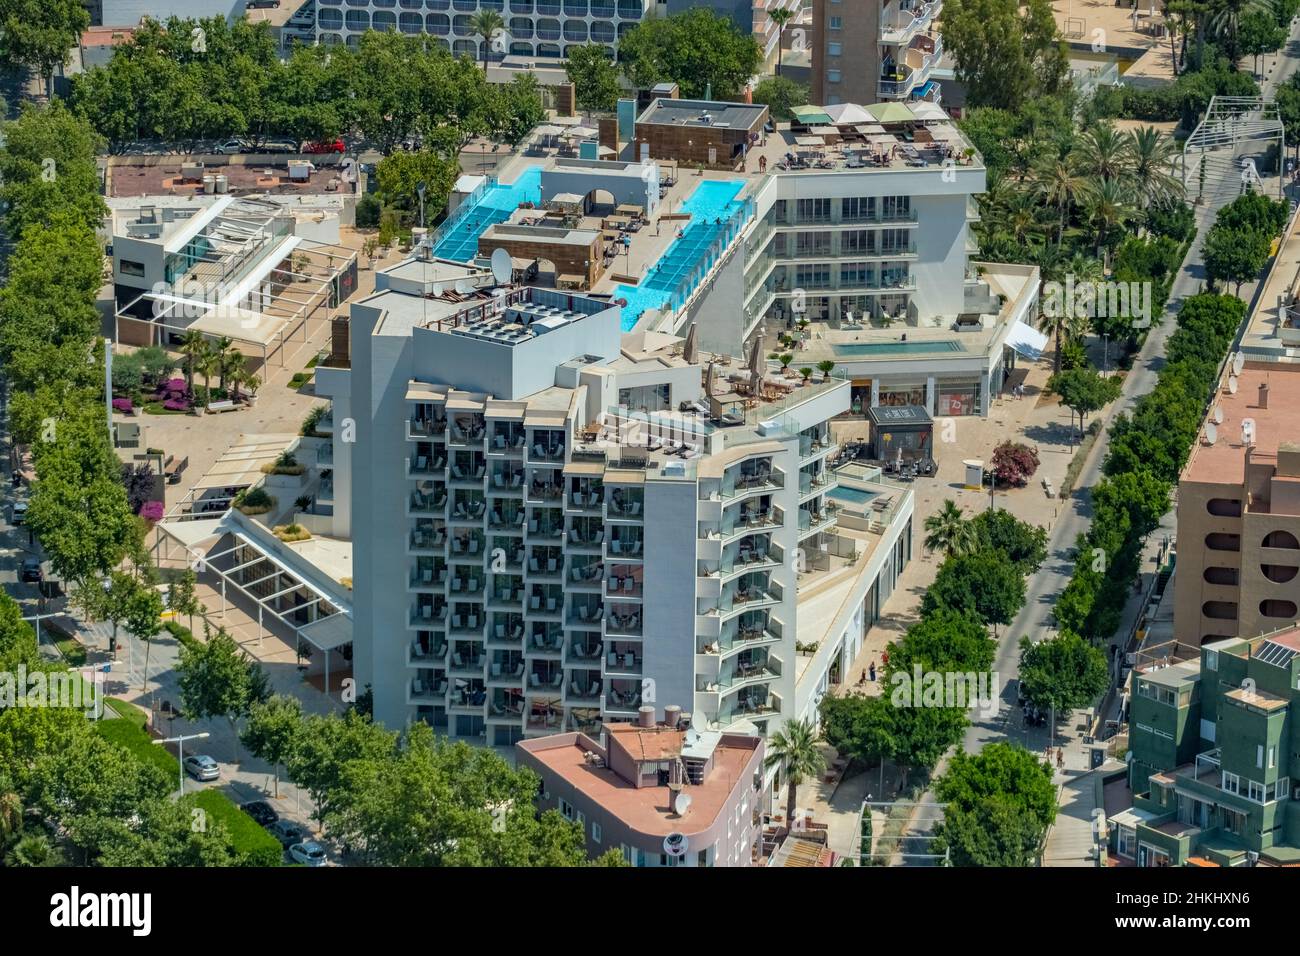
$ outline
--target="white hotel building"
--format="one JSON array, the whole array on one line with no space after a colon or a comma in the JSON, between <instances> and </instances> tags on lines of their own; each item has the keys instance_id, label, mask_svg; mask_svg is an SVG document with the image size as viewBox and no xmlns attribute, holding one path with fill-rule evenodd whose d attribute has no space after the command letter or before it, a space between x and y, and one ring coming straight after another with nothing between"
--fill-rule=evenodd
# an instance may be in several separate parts
<instances>
[{"instance_id":1,"label":"white hotel building","mask_svg":"<svg viewBox=\"0 0 1300 956\"><path fill-rule=\"evenodd\" d=\"M333 397L336 500L348 498L353 550L353 667L359 686L372 686L376 718L393 727L423 719L447 734L498 747L562 730L594 731L599 720L633 720L641 707L681 706L701 728L771 730L782 720L811 712L831 681L844 674L911 552L912 492L880 483L866 469L831 470L836 450L828 420L849 408L850 383L835 376L786 390L723 427L673 414L682 402L707 402L702 364L689 360L681 338L659 333L621 332L619 310L604 300L532 287L494 288L491 277L471 266L419 257L377 275L376 292L352 306L352 367L317 369L318 393ZM712 376L715 396L747 373ZM355 423L355 444L345 448L338 437L349 418Z\"/></svg>"}]
</instances>

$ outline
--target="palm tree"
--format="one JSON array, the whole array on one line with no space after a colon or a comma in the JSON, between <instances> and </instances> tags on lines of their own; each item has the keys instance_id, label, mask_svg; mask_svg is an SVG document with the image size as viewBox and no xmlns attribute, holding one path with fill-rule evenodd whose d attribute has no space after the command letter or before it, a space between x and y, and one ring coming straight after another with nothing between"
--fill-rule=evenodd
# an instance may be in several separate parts
<instances>
[{"instance_id":1,"label":"palm tree","mask_svg":"<svg viewBox=\"0 0 1300 956\"><path fill-rule=\"evenodd\" d=\"M219 378L219 389L224 392L225 388L227 355L233 344L233 340L227 336L221 336L212 346L213 353L216 357L216 367Z\"/></svg>"},{"instance_id":2,"label":"palm tree","mask_svg":"<svg viewBox=\"0 0 1300 956\"><path fill-rule=\"evenodd\" d=\"M504 19L497 11L489 9L483 9L471 16L469 22L471 34L482 37L482 58L483 68L486 76L488 57L492 41L497 33L501 32L505 27Z\"/></svg>"},{"instance_id":3,"label":"palm tree","mask_svg":"<svg viewBox=\"0 0 1300 956\"><path fill-rule=\"evenodd\" d=\"M1107 246L1112 233L1132 216L1133 211L1128 202L1128 195L1123 185L1115 179L1104 179L1090 188L1084 202L1086 218L1096 232L1095 256L1102 260L1103 267L1108 266L1109 252Z\"/></svg>"},{"instance_id":4,"label":"palm tree","mask_svg":"<svg viewBox=\"0 0 1300 956\"><path fill-rule=\"evenodd\" d=\"M30 834L20 838L9 851L5 858L5 865L11 867L43 867L55 865L55 850L45 834Z\"/></svg>"},{"instance_id":5,"label":"palm tree","mask_svg":"<svg viewBox=\"0 0 1300 956\"><path fill-rule=\"evenodd\" d=\"M185 332L180 347L180 351L185 357L185 367L187 390L191 395L193 394L195 366L200 357L206 353L208 349L207 340L201 331L191 329Z\"/></svg>"},{"instance_id":6,"label":"palm tree","mask_svg":"<svg viewBox=\"0 0 1300 956\"><path fill-rule=\"evenodd\" d=\"M1058 216L1056 244L1060 247L1069 209L1078 203L1087 187L1087 179L1079 174L1077 161L1070 154L1062 155L1045 154L1035 168L1038 191L1045 202L1057 207Z\"/></svg>"},{"instance_id":7,"label":"palm tree","mask_svg":"<svg viewBox=\"0 0 1300 956\"><path fill-rule=\"evenodd\" d=\"M232 384L232 388L239 380L240 375L246 372L247 360L240 350L233 349L220 357L220 387L224 390L228 379Z\"/></svg>"},{"instance_id":8,"label":"palm tree","mask_svg":"<svg viewBox=\"0 0 1300 956\"><path fill-rule=\"evenodd\" d=\"M210 378L219 372L220 364L217 352L207 349L195 361L195 371L204 377L205 402L210 404L211 400Z\"/></svg>"},{"instance_id":9,"label":"palm tree","mask_svg":"<svg viewBox=\"0 0 1300 956\"><path fill-rule=\"evenodd\" d=\"M811 720L798 719L785 722L783 727L768 738L765 768L783 765L787 787L787 826L793 829L797 790L797 786L806 779L817 777L825 767L825 758L817 745L821 735Z\"/></svg>"},{"instance_id":10,"label":"palm tree","mask_svg":"<svg viewBox=\"0 0 1300 956\"><path fill-rule=\"evenodd\" d=\"M1074 150L1078 171L1083 175L1093 180L1119 180L1127 183L1132 173L1131 155L1132 143L1130 138L1116 130L1111 123L1103 123L1091 129L1079 137Z\"/></svg>"},{"instance_id":11,"label":"palm tree","mask_svg":"<svg viewBox=\"0 0 1300 956\"><path fill-rule=\"evenodd\" d=\"M784 30L789 21L795 17L795 11L789 8L778 8L768 12L768 19L778 27L778 58L776 74L781 76L783 53L782 42Z\"/></svg>"},{"instance_id":12,"label":"palm tree","mask_svg":"<svg viewBox=\"0 0 1300 956\"><path fill-rule=\"evenodd\" d=\"M997 224L1021 247L1033 247L1044 238L1043 208L1031 191L1025 190L1013 194L1010 199L1003 219Z\"/></svg>"},{"instance_id":13,"label":"palm tree","mask_svg":"<svg viewBox=\"0 0 1300 956\"><path fill-rule=\"evenodd\" d=\"M1215 9L1208 19L1209 26L1214 36L1223 41L1223 48L1234 65L1239 54L1238 35L1241 18L1248 13L1257 12L1270 12L1270 5L1267 0L1215 0Z\"/></svg>"},{"instance_id":14,"label":"palm tree","mask_svg":"<svg viewBox=\"0 0 1300 956\"><path fill-rule=\"evenodd\" d=\"M6 781L0 781L0 849L6 846L21 830L23 818L23 808L20 796Z\"/></svg>"},{"instance_id":15,"label":"palm tree","mask_svg":"<svg viewBox=\"0 0 1300 956\"><path fill-rule=\"evenodd\" d=\"M961 508L952 499L946 499L940 510L927 517L924 523L926 534L924 546L928 552L943 551L946 557L967 553L974 544L974 527L966 522Z\"/></svg>"},{"instance_id":16,"label":"palm tree","mask_svg":"<svg viewBox=\"0 0 1300 956\"><path fill-rule=\"evenodd\" d=\"M1147 126L1135 130L1130 133L1132 169L1141 206L1144 210L1152 205L1183 198L1183 183L1171 172L1178 152L1172 139L1161 134L1153 127Z\"/></svg>"}]
</instances>

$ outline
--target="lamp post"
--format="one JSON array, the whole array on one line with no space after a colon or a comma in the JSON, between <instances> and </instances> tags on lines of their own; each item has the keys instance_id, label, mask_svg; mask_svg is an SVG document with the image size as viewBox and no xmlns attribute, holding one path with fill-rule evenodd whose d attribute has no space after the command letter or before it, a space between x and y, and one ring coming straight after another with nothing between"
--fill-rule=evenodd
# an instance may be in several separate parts
<instances>
[{"instance_id":1,"label":"lamp post","mask_svg":"<svg viewBox=\"0 0 1300 956\"><path fill-rule=\"evenodd\" d=\"M420 208L420 226L422 230L425 226L425 215L424 206L427 187L425 181L420 181L417 185L417 193L419 198Z\"/></svg>"},{"instance_id":2,"label":"lamp post","mask_svg":"<svg viewBox=\"0 0 1300 956\"><path fill-rule=\"evenodd\" d=\"M159 745L174 743L178 744L179 786L179 795L184 796L184 780L183 745L186 740L205 739L211 735L206 731L195 734L187 735L179 735L175 737L153 740L152 743Z\"/></svg>"}]
</instances>

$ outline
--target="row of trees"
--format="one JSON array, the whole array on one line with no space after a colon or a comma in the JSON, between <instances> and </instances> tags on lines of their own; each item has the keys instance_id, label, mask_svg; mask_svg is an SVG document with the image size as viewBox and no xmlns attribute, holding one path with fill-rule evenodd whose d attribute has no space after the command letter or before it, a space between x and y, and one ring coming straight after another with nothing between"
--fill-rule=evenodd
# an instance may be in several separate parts
<instances>
[{"instance_id":1,"label":"row of trees","mask_svg":"<svg viewBox=\"0 0 1300 956\"><path fill-rule=\"evenodd\" d=\"M147 19L136 31L131 43L119 45L107 65L90 69L75 79L70 101L114 147L136 140L162 140L191 145L203 140L245 136L258 143L275 136L310 141L356 133L385 154L416 138L440 151L453 151L478 134L515 144L545 116L535 78L524 75L507 84L493 85L470 58L453 56L431 38L370 30L355 48L299 46L282 62L269 26L241 19L229 24L220 17L200 20L172 18L163 24Z\"/></svg>"},{"instance_id":2,"label":"row of trees","mask_svg":"<svg viewBox=\"0 0 1300 956\"><path fill-rule=\"evenodd\" d=\"M1233 282L1235 294L1239 294L1242 284L1257 277L1266 264L1272 252L1272 242L1285 226L1289 211L1287 203L1273 200L1259 193L1247 192L1218 212L1215 222L1206 236L1203 255L1212 290L1221 282Z\"/></svg>"}]
</instances>

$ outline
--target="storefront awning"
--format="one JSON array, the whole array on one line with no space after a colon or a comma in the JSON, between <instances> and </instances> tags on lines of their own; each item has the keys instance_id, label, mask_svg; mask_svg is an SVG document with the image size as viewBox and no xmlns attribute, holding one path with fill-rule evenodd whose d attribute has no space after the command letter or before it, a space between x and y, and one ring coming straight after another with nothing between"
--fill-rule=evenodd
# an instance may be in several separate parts
<instances>
[{"instance_id":1,"label":"storefront awning","mask_svg":"<svg viewBox=\"0 0 1300 956\"><path fill-rule=\"evenodd\" d=\"M1034 329L1025 322L1017 320L1008 334L1006 345L1021 355L1031 360L1036 361L1041 358L1048 345L1048 336Z\"/></svg>"}]
</instances>

